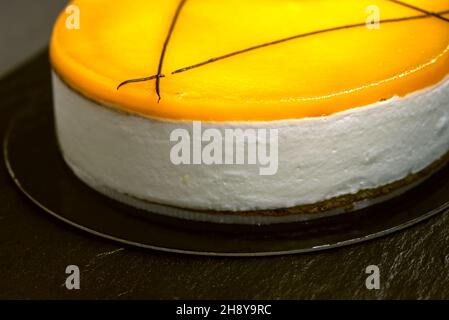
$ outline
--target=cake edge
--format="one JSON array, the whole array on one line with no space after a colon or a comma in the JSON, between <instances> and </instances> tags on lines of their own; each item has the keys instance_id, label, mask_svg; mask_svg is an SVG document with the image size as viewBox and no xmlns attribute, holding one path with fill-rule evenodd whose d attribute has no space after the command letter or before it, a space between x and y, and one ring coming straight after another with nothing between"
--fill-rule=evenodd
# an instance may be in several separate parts
<instances>
[{"instance_id":1,"label":"cake edge","mask_svg":"<svg viewBox=\"0 0 449 320\"><path fill-rule=\"evenodd\" d=\"M400 179L371 189L362 189L352 194L347 193L311 204L300 204L295 206L291 206L287 203L284 207L249 210L242 209L230 210L210 209L208 208L198 209L194 206L185 208L176 204L164 204L153 199L143 200L137 196L128 194L103 186L94 179L89 183L87 178L80 178L94 189L100 189L106 194L112 194L112 198L124 198L121 202L130 202L135 206L152 211L154 206L169 208L175 211L181 210L181 216L188 216L192 214L223 216L217 220L227 219L226 217L232 216L239 217L249 217L253 220L260 217L273 218L277 221L280 217L297 216L308 217L303 219L314 218L353 211L387 200L408 190L430 176L447 162L447 149L445 149L442 156L438 157L423 169L419 170ZM74 162L64 155L65 160L73 170L78 172L77 176L87 176L87 174L83 174L81 170L77 168ZM62 83L74 93L86 99L63 81L57 74L55 74ZM111 109L96 102L89 99L88 100L98 106L113 111L117 110ZM175 217L180 214L175 213ZM135 116L131 114L126 115Z\"/></svg>"},{"instance_id":2,"label":"cake edge","mask_svg":"<svg viewBox=\"0 0 449 320\"><path fill-rule=\"evenodd\" d=\"M314 204L301 205L292 207L266 210L236 211L219 211L199 209L184 208L171 205L153 202L122 193L107 186L96 183L94 179L73 164L59 148L66 164L73 173L77 177L89 187L109 198L132 207L153 213L174 218L204 222L231 224L248 224L261 225L307 221L354 212L395 198L418 186L435 174L449 163L449 151L442 157L424 169L392 183L373 189L361 190L355 194L340 196Z\"/></svg>"}]
</instances>

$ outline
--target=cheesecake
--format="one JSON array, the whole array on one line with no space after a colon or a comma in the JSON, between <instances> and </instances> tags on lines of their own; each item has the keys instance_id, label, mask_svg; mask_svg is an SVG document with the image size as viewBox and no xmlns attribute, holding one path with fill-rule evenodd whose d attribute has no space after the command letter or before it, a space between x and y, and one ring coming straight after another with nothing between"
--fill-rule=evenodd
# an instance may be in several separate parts
<instances>
[{"instance_id":1,"label":"cheesecake","mask_svg":"<svg viewBox=\"0 0 449 320\"><path fill-rule=\"evenodd\" d=\"M349 212L395 197L420 183L444 166L449 158L449 0L313 0L280 1L276 0L166 0L95 1L74 0L59 17L55 25L50 46L56 131L62 156L74 174L92 188L117 200L142 209L181 218L227 223L270 223L296 221Z\"/></svg>"}]
</instances>

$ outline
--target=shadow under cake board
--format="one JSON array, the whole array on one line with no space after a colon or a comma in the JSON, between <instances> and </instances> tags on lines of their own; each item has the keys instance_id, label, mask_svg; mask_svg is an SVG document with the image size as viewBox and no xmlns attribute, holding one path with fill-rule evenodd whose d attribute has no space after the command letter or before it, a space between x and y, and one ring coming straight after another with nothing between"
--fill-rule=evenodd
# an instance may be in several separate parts
<instances>
[{"instance_id":1,"label":"shadow under cake board","mask_svg":"<svg viewBox=\"0 0 449 320\"><path fill-rule=\"evenodd\" d=\"M308 221L262 226L240 225L225 225L172 218L134 208L118 202L105 196L90 188L78 179L63 161L56 142L51 105L35 105L20 110L12 121L4 141L4 155L9 173L20 190L34 203L48 213L63 221L92 234L130 245L162 251L188 254L218 256L265 256L311 252L349 245L377 238L404 229L440 213L449 208L449 166L445 167L420 185L394 199L354 212Z\"/></svg>"}]
</instances>

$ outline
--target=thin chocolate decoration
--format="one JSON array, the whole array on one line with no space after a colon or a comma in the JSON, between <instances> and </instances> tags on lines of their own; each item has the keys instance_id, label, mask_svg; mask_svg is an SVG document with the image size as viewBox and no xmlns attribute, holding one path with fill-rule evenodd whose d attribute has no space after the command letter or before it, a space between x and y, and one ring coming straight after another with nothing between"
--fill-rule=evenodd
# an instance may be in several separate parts
<instances>
[{"instance_id":1,"label":"thin chocolate decoration","mask_svg":"<svg viewBox=\"0 0 449 320\"><path fill-rule=\"evenodd\" d=\"M173 71L172 74L182 73L190 70L196 68L218 61L255 50L275 45L286 42L319 34L327 33L341 30L354 28L366 26L366 22L355 24L335 27L327 29L324 29L302 34L300 34L285 38L262 44L254 46L210 59L196 64ZM391 19L380 20L379 23L390 23L421 19L430 17L433 14L429 13L428 14L417 16L399 18Z\"/></svg>"},{"instance_id":2,"label":"thin chocolate decoration","mask_svg":"<svg viewBox=\"0 0 449 320\"><path fill-rule=\"evenodd\" d=\"M160 72L162 72L163 63L165 56L166 51L169 43L177 21L182 10L187 0L181 0L177 7L176 11L172 20L166 39L165 39L160 58L158 69L158 74L148 77L133 79L127 80L121 83L117 88L118 91L121 87L130 83L143 82L152 80L156 79L156 92L159 98L158 103L161 99L160 90L160 78L164 78L166 76Z\"/></svg>"},{"instance_id":3,"label":"thin chocolate decoration","mask_svg":"<svg viewBox=\"0 0 449 320\"><path fill-rule=\"evenodd\" d=\"M441 12L440 14L425 10L407 3L397 0L386 0L391 2L414 10L423 13L433 16L444 21L449 22L449 19L441 16Z\"/></svg>"},{"instance_id":4,"label":"thin chocolate decoration","mask_svg":"<svg viewBox=\"0 0 449 320\"><path fill-rule=\"evenodd\" d=\"M247 48L214 58L186 67L174 71L170 74L175 74L184 72L218 61L228 58L251 51L270 46L289 41L297 39L330 32L359 27L366 26L366 22L362 23L336 27L311 32L297 35L266 43ZM120 84L117 89L126 84L136 82L149 81L155 79L157 79L156 89L160 100L159 88L160 84L158 84L160 78L166 77L161 72L166 49L177 20L184 5L187 0L183 0L179 5L174 17L169 33L165 42L163 52L162 52L158 74L151 77L127 80ZM413 9L426 13L422 15L391 19L380 20L379 23L391 23L428 18L432 16L442 19L449 22L449 20L441 15L449 14L449 10L442 11L437 13L433 12L429 12L422 9L413 7ZM395 2L401 5L409 6L410 5L394 0L387 0L390 1Z\"/></svg>"},{"instance_id":5,"label":"thin chocolate decoration","mask_svg":"<svg viewBox=\"0 0 449 320\"><path fill-rule=\"evenodd\" d=\"M130 83L143 82L152 80L158 78L162 78L166 76L162 74L157 74L159 75L154 75L149 77L133 79L127 80L118 85L117 89L118 91L121 87Z\"/></svg>"},{"instance_id":6,"label":"thin chocolate decoration","mask_svg":"<svg viewBox=\"0 0 449 320\"><path fill-rule=\"evenodd\" d=\"M160 58L158 70L158 75L161 75L164 60L166 51L172 35L179 17L182 10L187 0L181 0L179 3L173 18L172 21L171 25L164 43L162 51ZM160 78L162 77L157 77L156 80L156 92L159 98L158 103L161 99L160 90Z\"/></svg>"}]
</instances>

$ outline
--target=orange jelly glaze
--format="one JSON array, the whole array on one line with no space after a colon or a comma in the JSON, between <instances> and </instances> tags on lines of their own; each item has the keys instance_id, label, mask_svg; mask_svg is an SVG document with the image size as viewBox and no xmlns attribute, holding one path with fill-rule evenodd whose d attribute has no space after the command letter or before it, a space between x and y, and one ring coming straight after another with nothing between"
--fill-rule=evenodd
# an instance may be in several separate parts
<instances>
[{"instance_id":1,"label":"orange jelly glaze","mask_svg":"<svg viewBox=\"0 0 449 320\"><path fill-rule=\"evenodd\" d=\"M373 103L396 96L403 96L438 83L449 73L449 22L431 16L399 22L381 22L378 30L362 26L308 36L240 54L181 73L171 74L176 70L213 58L250 47L299 34L352 24L364 23L378 9L380 20L419 16L424 13L384 0L188 0L182 10L167 48L162 70L165 78L160 79L161 101L155 92L155 81L128 84L117 91L117 86L124 80L149 76L157 74L162 48L179 0L75 0L70 4L79 7L80 29L67 28L66 23L76 22L76 11L62 12L55 26L50 47L52 65L61 78L73 88L89 98L115 108L152 118L180 120L227 121L266 121L321 116ZM403 0L408 3L432 12L446 12L443 16L449 18L449 0Z\"/></svg>"}]
</instances>

